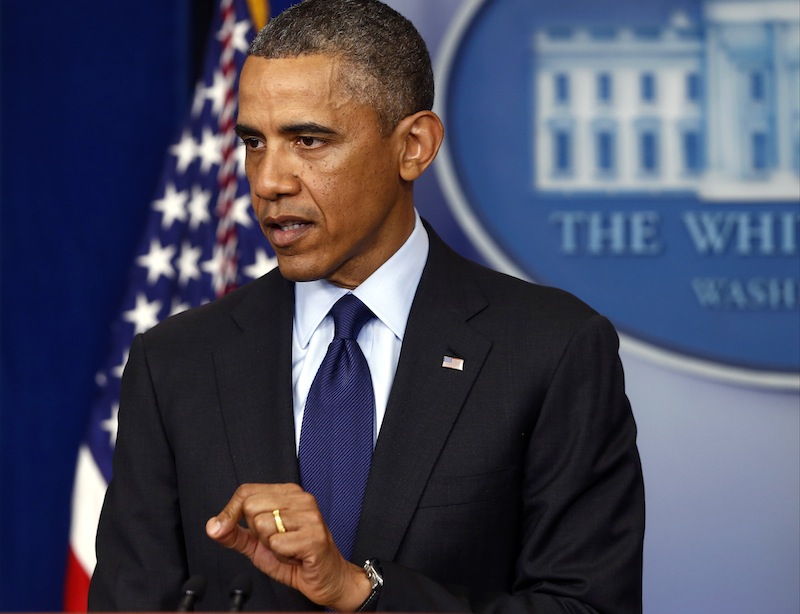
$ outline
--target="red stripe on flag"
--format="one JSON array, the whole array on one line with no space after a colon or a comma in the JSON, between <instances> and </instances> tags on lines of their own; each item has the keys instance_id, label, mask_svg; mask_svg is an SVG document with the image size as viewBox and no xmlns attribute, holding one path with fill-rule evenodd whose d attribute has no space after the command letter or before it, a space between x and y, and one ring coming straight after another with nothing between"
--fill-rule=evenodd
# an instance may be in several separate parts
<instances>
[{"instance_id":1,"label":"red stripe on flag","mask_svg":"<svg viewBox=\"0 0 800 614\"><path fill-rule=\"evenodd\" d=\"M90 577L80 564L74 554L71 547L68 550L68 557L66 573L65 589L63 606L65 612L87 612L88 598L88 593L90 581Z\"/></svg>"}]
</instances>

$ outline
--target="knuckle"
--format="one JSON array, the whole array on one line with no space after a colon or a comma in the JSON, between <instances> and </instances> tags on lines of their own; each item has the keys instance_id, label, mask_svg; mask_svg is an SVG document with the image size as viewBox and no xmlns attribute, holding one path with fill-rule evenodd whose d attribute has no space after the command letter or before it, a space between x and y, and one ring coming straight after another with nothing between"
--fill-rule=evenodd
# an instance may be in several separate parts
<instances>
[{"instance_id":1,"label":"knuckle","mask_svg":"<svg viewBox=\"0 0 800 614\"><path fill-rule=\"evenodd\" d=\"M318 507L316 499L313 494L302 490L295 494L298 501L304 509L312 509Z\"/></svg>"},{"instance_id":2,"label":"knuckle","mask_svg":"<svg viewBox=\"0 0 800 614\"><path fill-rule=\"evenodd\" d=\"M252 521L253 527L258 534L262 534L271 532L272 528L272 515L268 518L266 514L259 514L254 517Z\"/></svg>"},{"instance_id":3,"label":"knuckle","mask_svg":"<svg viewBox=\"0 0 800 614\"><path fill-rule=\"evenodd\" d=\"M245 484L240 484L235 493L235 497L241 500L245 500L253 494L255 486L254 484L245 483Z\"/></svg>"}]
</instances>

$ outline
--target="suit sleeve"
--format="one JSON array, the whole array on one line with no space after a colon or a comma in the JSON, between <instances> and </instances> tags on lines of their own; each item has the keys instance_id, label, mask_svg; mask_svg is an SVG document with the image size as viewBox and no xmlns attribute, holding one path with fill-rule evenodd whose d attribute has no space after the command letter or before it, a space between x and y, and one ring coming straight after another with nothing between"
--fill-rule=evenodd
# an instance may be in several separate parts
<instances>
[{"instance_id":1,"label":"suit sleeve","mask_svg":"<svg viewBox=\"0 0 800 614\"><path fill-rule=\"evenodd\" d=\"M542 403L530 410L539 412L535 428L529 441L522 470L521 541L513 585L507 594L477 595L467 587L446 587L392 562L383 562L385 584L378 602L378 611L443 611L494 614L532 613L536 614L569 613L635 614L641 612L642 552L644 525L644 495L640 461L636 445L636 428L625 392L616 332L606 319L594 314L572 335L554 369Z\"/></svg>"},{"instance_id":2,"label":"suit sleeve","mask_svg":"<svg viewBox=\"0 0 800 614\"><path fill-rule=\"evenodd\" d=\"M113 463L113 476L106 494L99 524L96 546L98 562L90 585L89 609L93 611L141 610L158 611L175 609L181 584L187 576L178 500L174 458L165 434L147 362L142 338L140 334L133 342L122 382L119 416L119 428Z\"/></svg>"}]
</instances>

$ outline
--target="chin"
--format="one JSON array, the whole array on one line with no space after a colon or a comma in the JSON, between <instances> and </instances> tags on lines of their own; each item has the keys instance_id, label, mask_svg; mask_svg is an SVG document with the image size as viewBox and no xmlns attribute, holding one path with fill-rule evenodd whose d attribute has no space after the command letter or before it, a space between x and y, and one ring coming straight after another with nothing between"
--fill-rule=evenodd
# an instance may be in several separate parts
<instances>
[{"instance_id":1,"label":"chin","mask_svg":"<svg viewBox=\"0 0 800 614\"><path fill-rule=\"evenodd\" d=\"M278 255L278 268L281 274L285 279L295 282L306 282L324 279L330 283L345 288L352 289L357 287L358 283L348 283L352 280L342 275L341 269L335 267L329 268L324 268L319 264L323 264L319 258L306 259L305 263L296 256L282 256Z\"/></svg>"},{"instance_id":2,"label":"chin","mask_svg":"<svg viewBox=\"0 0 800 614\"><path fill-rule=\"evenodd\" d=\"M316 276L308 274L304 274L290 268L279 267L279 271L284 278L290 281L295 282L305 282L318 280L322 276Z\"/></svg>"},{"instance_id":3,"label":"chin","mask_svg":"<svg viewBox=\"0 0 800 614\"><path fill-rule=\"evenodd\" d=\"M309 267L298 266L298 263L287 262L287 258L278 257L278 268L282 276L289 281L300 282L314 281L324 277L324 273Z\"/></svg>"}]
</instances>

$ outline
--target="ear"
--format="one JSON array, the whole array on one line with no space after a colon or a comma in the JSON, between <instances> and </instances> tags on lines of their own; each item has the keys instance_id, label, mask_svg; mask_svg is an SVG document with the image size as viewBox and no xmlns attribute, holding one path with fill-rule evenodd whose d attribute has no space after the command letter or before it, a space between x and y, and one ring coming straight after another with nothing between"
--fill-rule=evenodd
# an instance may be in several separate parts
<instances>
[{"instance_id":1,"label":"ear","mask_svg":"<svg viewBox=\"0 0 800 614\"><path fill-rule=\"evenodd\" d=\"M401 141L400 176L405 180L410 182L416 180L427 168L433 161L437 154L443 139L444 127L439 117L431 111L421 111L403 119L396 127L395 133Z\"/></svg>"}]
</instances>

